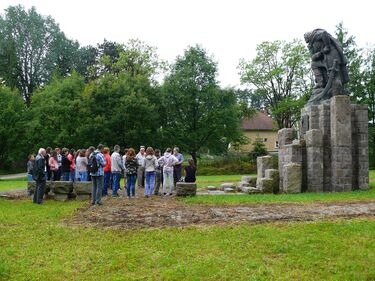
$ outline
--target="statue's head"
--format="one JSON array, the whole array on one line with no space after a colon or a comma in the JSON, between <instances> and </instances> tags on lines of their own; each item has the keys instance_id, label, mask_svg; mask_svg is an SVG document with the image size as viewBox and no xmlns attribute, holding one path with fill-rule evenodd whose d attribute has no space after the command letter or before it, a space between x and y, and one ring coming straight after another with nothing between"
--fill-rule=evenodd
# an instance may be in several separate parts
<instances>
[{"instance_id":1,"label":"statue's head","mask_svg":"<svg viewBox=\"0 0 375 281\"><path fill-rule=\"evenodd\" d=\"M312 32L306 32L304 35L305 42L308 43L309 43L311 38Z\"/></svg>"}]
</instances>

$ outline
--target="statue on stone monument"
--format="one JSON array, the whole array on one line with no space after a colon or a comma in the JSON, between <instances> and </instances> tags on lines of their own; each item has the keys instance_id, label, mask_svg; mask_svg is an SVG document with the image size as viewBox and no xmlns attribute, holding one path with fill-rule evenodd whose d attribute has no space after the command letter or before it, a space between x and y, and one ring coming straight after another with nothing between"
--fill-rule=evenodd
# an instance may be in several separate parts
<instances>
[{"instance_id":1,"label":"statue on stone monument","mask_svg":"<svg viewBox=\"0 0 375 281\"><path fill-rule=\"evenodd\" d=\"M311 32L304 33L304 37L311 55L311 66L315 79L315 86L308 104L318 104L336 95L347 95L348 91L343 87L349 80L348 71L346 66L347 62L344 56L342 47L337 39L333 38L328 32L322 29L316 29Z\"/></svg>"}]
</instances>

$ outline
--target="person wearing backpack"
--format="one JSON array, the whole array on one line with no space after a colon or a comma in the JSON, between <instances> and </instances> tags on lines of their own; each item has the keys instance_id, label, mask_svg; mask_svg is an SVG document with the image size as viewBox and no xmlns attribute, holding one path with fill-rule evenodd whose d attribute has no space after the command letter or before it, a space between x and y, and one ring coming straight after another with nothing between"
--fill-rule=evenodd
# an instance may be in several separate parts
<instances>
[{"instance_id":1,"label":"person wearing backpack","mask_svg":"<svg viewBox=\"0 0 375 281\"><path fill-rule=\"evenodd\" d=\"M99 144L96 150L90 154L87 167L92 179L92 205L102 205L101 199L102 197L102 193L104 182L104 172L103 168L106 164L106 161L103 154L104 145L100 144Z\"/></svg>"}]
</instances>

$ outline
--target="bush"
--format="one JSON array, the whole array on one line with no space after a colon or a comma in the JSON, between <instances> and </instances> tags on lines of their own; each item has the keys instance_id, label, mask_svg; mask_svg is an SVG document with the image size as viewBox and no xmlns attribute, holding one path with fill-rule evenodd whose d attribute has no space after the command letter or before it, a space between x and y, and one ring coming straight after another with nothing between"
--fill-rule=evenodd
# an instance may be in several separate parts
<instances>
[{"instance_id":1,"label":"bush","mask_svg":"<svg viewBox=\"0 0 375 281\"><path fill-rule=\"evenodd\" d=\"M249 174L256 173L256 161L250 160L249 157L243 156L239 157L235 157L231 155L227 155L221 159L213 160L203 160L198 163L198 175L220 175L243 174Z\"/></svg>"}]
</instances>

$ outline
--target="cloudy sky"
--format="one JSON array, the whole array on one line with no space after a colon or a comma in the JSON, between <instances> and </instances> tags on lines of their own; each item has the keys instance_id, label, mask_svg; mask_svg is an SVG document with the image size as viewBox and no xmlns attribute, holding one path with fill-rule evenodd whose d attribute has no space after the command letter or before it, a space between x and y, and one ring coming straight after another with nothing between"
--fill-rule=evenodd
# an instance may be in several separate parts
<instances>
[{"instance_id":1,"label":"cloudy sky","mask_svg":"<svg viewBox=\"0 0 375 281\"><path fill-rule=\"evenodd\" d=\"M10 5L20 4L28 8L35 5L38 12L44 15L51 15L69 38L77 40L83 45L95 45L105 39L124 43L131 38L138 38L158 48L159 57L172 62L189 45L200 44L214 56L219 66L219 80L222 86L238 86L240 82L237 68L240 58L251 59L255 54L256 45L265 40L291 40L295 38L303 39L303 33L316 28L323 28L332 34L335 29L335 25L342 21L351 34L356 35L358 46L363 47L375 43L374 31L375 23L374 11L375 2L370 0L343 1L333 0L296 1L292 0L215 0L108 0L104 1L94 0L66 0L62 1L42 0L0 0L0 7L1 14Z\"/></svg>"}]
</instances>

